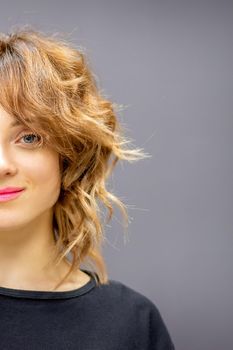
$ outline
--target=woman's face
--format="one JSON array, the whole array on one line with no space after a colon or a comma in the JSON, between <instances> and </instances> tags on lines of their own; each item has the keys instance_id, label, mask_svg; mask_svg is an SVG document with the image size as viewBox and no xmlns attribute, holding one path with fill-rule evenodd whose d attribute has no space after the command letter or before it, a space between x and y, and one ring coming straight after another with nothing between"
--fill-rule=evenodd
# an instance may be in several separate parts
<instances>
[{"instance_id":1,"label":"woman's face","mask_svg":"<svg viewBox=\"0 0 233 350\"><path fill-rule=\"evenodd\" d=\"M24 188L24 191L16 198L6 201L1 201L1 194L0 197L0 232L18 228L25 226L34 220L44 216L53 207L59 197L61 181L59 167L59 154L44 144L41 148L37 146L40 141L40 136L34 133L22 124L13 125L16 119L12 117L0 106L0 190L10 186Z\"/></svg>"}]
</instances>

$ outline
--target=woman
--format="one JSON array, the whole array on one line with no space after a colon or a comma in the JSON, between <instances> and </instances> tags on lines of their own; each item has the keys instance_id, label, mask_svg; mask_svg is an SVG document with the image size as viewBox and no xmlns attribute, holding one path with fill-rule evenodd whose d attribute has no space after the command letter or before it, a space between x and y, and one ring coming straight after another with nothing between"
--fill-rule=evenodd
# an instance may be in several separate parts
<instances>
[{"instance_id":1,"label":"woman","mask_svg":"<svg viewBox=\"0 0 233 350\"><path fill-rule=\"evenodd\" d=\"M22 28L10 33L0 35L0 349L83 349L87 350L142 349L170 350L175 349L167 329L156 306L145 296L118 281L108 279L107 270L101 250L105 237L100 203L109 211L108 221L112 218L113 209L111 201L119 206L126 220L127 214L124 204L105 187L107 179L119 159L131 161L146 157L141 149L128 149L123 146L129 142L123 135L123 131L116 117L113 103L102 97L83 53L66 41L29 28ZM89 267L81 268L81 263Z\"/></svg>"}]
</instances>

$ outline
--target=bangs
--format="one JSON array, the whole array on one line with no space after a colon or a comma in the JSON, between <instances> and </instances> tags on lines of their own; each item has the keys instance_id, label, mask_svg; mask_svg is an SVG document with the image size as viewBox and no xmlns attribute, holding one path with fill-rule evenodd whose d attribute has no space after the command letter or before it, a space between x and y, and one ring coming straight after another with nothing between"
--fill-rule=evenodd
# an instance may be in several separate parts
<instances>
[{"instance_id":1,"label":"bangs","mask_svg":"<svg viewBox=\"0 0 233 350\"><path fill-rule=\"evenodd\" d=\"M56 85L57 73L52 67L49 61L42 52L30 43L18 39L11 44L4 43L0 47L0 104L4 110L18 121L33 130L42 134L46 135L45 131L49 131L52 122L58 122L56 107L57 103L58 95L56 91ZM50 78L52 74L53 79Z\"/></svg>"}]
</instances>

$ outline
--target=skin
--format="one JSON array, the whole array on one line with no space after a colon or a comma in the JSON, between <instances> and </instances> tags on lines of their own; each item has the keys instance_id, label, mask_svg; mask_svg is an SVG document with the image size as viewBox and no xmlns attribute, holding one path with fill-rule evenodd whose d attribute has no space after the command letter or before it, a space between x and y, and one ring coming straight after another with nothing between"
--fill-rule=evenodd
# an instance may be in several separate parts
<instances>
[{"instance_id":1,"label":"skin","mask_svg":"<svg viewBox=\"0 0 233 350\"><path fill-rule=\"evenodd\" d=\"M39 141L37 135L30 136L31 130L22 125L14 126L10 125L16 120L0 106L0 189L9 186L24 187L25 189L18 198L5 202L0 202L0 286L9 288L50 291L65 275L69 269L69 263L65 260L57 267L48 265L51 255L51 249L54 245L52 221L53 215L53 207L59 197L60 187L59 157L57 153L46 145L41 147L36 147ZM86 284L91 278L79 269L75 271L67 281L55 291L62 291L76 289Z\"/></svg>"}]
</instances>

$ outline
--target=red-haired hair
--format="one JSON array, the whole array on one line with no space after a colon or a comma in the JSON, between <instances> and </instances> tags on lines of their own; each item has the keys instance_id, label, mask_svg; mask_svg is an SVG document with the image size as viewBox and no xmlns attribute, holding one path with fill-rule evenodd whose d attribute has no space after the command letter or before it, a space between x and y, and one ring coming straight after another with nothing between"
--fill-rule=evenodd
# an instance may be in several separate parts
<instances>
[{"instance_id":1,"label":"red-haired hair","mask_svg":"<svg viewBox=\"0 0 233 350\"><path fill-rule=\"evenodd\" d=\"M54 207L53 227L55 234L55 257L54 261L57 265L68 253L72 253L72 263L69 272L56 288L68 277L70 273L82 263L87 262L96 270L100 283L108 283L108 277L107 268L102 253L102 244L104 240L104 228L101 216L100 203L104 204L109 213L108 222L112 216L114 203L120 208L126 221L128 217L126 207L120 199L106 188L106 182L118 160L132 161L149 156L140 149L125 147L130 141L125 137L123 129L116 116L115 104L103 97L83 52L68 41L33 29L24 27L7 34L0 33L0 104L8 113L42 136L43 142L52 147L59 153L61 176L61 189L59 198Z\"/></svg>"}]
</instances>

